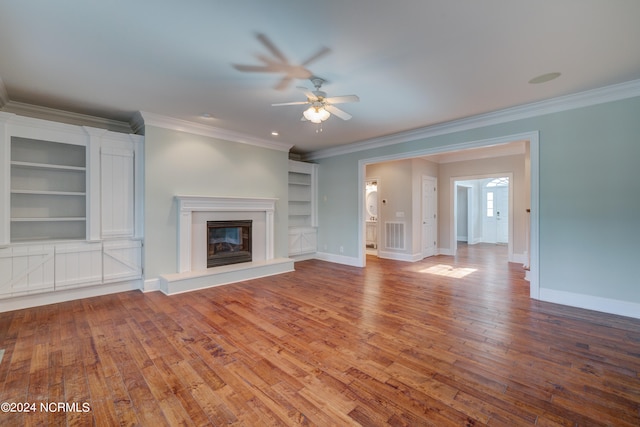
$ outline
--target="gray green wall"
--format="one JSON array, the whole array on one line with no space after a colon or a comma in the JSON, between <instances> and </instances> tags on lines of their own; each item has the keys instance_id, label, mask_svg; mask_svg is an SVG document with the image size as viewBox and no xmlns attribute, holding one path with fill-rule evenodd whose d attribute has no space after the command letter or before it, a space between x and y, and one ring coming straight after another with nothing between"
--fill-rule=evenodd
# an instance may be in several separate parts
<instances>
[{"instance_id":1,"label":"gray green wall","mask_svg":"<svg viewBox=\"0 0 640 427\"><path fill-rule=\"evenodd\" d=\"M427 149L537 131L540 137L539 180L539 283L542 288L640 304L640 282L637 271L640 236L640 97L582 108L432 137L379 148L315 160L319 165L319 248L330 254L338 254L338 247L344 246L343 256L358 257L358 161L413 152Z\"/></svg>"},{"instance_id":2,"label":"gray green wall","mask_svg":"<svg viewBox=\"0 0 640 427\"><path fill-rule=\"evenodd\" d=\"M278 198L275 213L275 257L288 257L288 210L287 206L288 198L288 153L246 144L231 142L147 125L145 132L145 235L144 255L145 279L154 279L163 274L178 272L177 247L177 208L174 195L261 197Z\"/></svg>"}]
</instances>

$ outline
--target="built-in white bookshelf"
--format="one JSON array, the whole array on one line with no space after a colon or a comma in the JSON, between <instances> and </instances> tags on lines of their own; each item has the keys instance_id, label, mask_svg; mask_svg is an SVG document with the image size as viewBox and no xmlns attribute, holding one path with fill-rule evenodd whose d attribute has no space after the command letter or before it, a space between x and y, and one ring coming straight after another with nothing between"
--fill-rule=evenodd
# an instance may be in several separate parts
<instances>
[{"instance_id":1,"label":"built-in white bookshelf","mask_svg":"<svg viewBox=\"0 0 640 427\"><path fill-rule=\"evenodd\" d=\"M288 193L289 201L288 205L289 213L289 255L296 255L310 253L316 251L317 222L316 207L317 189L317 165L315 164L289 160Z\"/></svg>"},{"instance_id":2,"label":"built-in white bookshelf","mask_svg":"<svg viewBox=\"0 0 640 427\"><path fill-rule=\"evenodd\" d=\"M143 192L142 179L144 138L140 136L22 116L0 111L0 311L131 289L140 288L142 282Z\"/></svg>"},{"instance_id":3,"label":"built-in white bookshelf","mask_svg":"<svg viewBox=\"0 0 640 427\"><path fill-rule=\"evenodd\" d=\"M10 229L11 242L86 239L86 146L24 138L13 136L11 140Z\"/></svg>"},{"instance_id":4,"label":"built-in white bookshelf","mask_svg":"<svg viewBox=\"0 0 640 427\"><path fill-rule=\"evenodd\" d=\"M290 161L289 166L288 182L289 212L289 227L316 227L315 205L317 164L294 161Z\"/></svg>"},{"instance_id":5,"label":"built-in white bookshelf","mask_svg":"<svg viewBox=\"0 0 640 427\"><path fill-rule=\"evenodd\" d=\"M311 195L312 191L311 184L311 175L294 172L289 172L289 226L312 226L312 216Z\"/></svg>"}]
</instances>

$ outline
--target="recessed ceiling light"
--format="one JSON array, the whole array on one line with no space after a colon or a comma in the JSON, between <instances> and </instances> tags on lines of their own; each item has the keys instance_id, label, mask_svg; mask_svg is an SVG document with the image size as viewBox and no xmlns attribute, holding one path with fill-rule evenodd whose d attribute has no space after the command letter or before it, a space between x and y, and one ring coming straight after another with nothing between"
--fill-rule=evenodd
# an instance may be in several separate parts
<instances>
[{"instance_id":1,"label":"recessed ceiling light","mask_svg":"<svg viewBox=\"0 0 640 427\"><path fill-rule=\"evenodd\" d=\"M533 84L539 84L547 82L555 79L559 77L561 74L560 72L552 72L550 73L544 74L531 79L528 83Z\"/></svg>"},{"instance_id":2,"label":"recessed ceiling light","mask_svg":"<svg viewBox=\"0 0 640 427\"><path fill-rule=\"evenodd\" d=\"M272 131L271 134L273 136L277 136L280 134L276 131Z\"/></svg>"}]
</instances>

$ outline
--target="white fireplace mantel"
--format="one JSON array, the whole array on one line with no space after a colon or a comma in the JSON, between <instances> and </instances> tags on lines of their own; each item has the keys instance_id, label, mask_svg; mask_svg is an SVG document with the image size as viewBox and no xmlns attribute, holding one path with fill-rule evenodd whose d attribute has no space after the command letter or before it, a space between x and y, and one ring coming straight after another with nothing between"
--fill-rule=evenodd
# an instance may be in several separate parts
<instances>
[{"instance_id":1,"label":"white fireplace mantel","mask_svg":"<svg viewBox=\"0 0 640 427\"><path fill-rule=\"evenodd\" d=\"M178 204L178 256L180 273L192 271L192 243L193 233L192 229L194 212L261 212L265 214L265 260L272 260L274 256L274 220L275 204L278 199L272 198L219 197L203 196L191 196L177 195L176 199Z\"/></svg>"}]
</instances>

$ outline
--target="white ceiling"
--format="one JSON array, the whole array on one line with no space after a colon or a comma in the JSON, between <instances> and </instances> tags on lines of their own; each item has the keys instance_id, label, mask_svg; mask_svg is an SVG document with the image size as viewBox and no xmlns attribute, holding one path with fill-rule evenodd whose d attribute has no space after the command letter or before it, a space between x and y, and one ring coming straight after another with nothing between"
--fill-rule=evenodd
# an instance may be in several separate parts
<instances>
[{"instance_id":1,"label":"white ceiling","mask_svg":"<svg viewBox=\"0 0 640 427\"><path fill-rule=\"evenodd\" d=\"M101 1L1 0L0 5L0 78L5 87L4 101L34 104L129 122L137 110L213 126L257 138L295 144L293 151L303 153L359 141L640 78L640 0L327 0L321 1L265 0L117 0ZM311 87L310 81L295 81L287 90L275 90L281 75L238 71L233 64L261 65L257 55L273 56L255 35L262 33L295 65L327 46L331 52L308 65L309 71L329 81L323 88L331 96L357 94L362 101L340 106L354 117L348 122L331 116L318 133L316 125L300 121L303 106L271 107L272 103L306 100L296 85ZM529 79L550 72L562 72L560 78L540 85L528 84ZM210 113L214 118L203 119L201 113Z\"/></svg>"}]
</instances>

